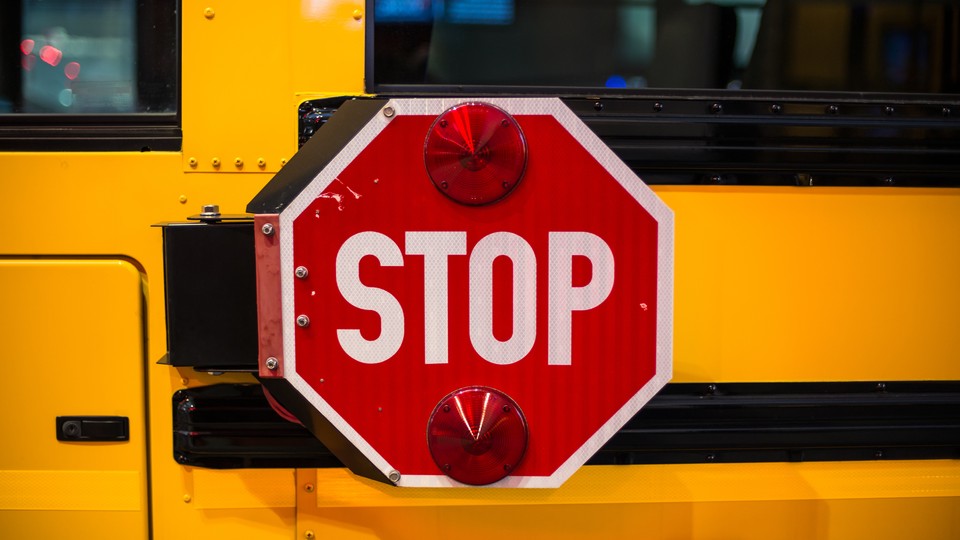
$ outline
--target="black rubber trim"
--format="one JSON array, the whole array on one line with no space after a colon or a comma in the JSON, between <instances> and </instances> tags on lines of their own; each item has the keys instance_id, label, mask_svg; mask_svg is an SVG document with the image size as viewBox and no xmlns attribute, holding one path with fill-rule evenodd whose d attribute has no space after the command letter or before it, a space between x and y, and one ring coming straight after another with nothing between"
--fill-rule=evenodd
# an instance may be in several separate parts
<instances>
[{"instance_id":1,"label":"black rubber trim","mask_svg":"<svg viewBox=\"0 0 960 540\"><path fill-rule=\"evenodd\" d=\"M897 381L893 382L809 383L670 384L598 451L587 464L631 464L834 461L960 458L960 381ZM283 380L264 380L273 395L298 417L307 418L313 432L331 446L324 446L306 428L279 418L268 405L259 386L229 384L180 390L174 396L174 453L179 463L214 468L259 467L336 467L351 463L365 476L383 481L382 475Z\"/></svg>"}]
</instances>

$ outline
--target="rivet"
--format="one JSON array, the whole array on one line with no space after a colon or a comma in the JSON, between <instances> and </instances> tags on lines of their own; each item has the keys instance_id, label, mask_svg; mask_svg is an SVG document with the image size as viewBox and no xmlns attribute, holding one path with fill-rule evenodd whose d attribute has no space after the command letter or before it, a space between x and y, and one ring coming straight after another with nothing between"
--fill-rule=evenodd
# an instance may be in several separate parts
<instances>
[{"instance_id":1,"label":"rivet","mask_svg":"<svg viewBox=\"0 0 960 540\"><path fill-rule=\"evenodd\" d=\"M508 413L510 412L510 408L509 405L505 405L501 408L504 413Z\"/></svg>"},{"instance_id":2,"label":"rivet","mask_svg":"<svg viewBox=\"0 0 960 540\"><path fill-rule=\"evenodd\" d=\"M276 370L278 366L278 362L277 358L273 357L268 357L265 362L265 366L271 371Z\"/></svg>"},{"instance_id":3,"label":"rivet","mask_svg":"<svg viewBox=\"0 0 960 540\"><path fill-rule=\"evenodd\" d=\"M834 105L830 105L826 108L826 112L829 114L834 115L838 114L839 110L838 106Z\"/></svg>"},{"instance_id":4,"label":"rivet","mask_svg":"<svg viewBox=\"0 0 960 540\"><path fill-rule=\"evenodd\" d=\"M664 106L662 102L656 102L653 104L653 108L654 112L662 112L664 108Z\"/></svg>"},{"instance_id":5,"label":"rivet","mask_svg":"<svg viewBox=\"0 0 960 540\"><path fill-rule=\"evenodd\" d=\"M204 9L204 14L205 18L209 19L213 19L215 16L215 12L212 7L208 7Z\"/></svg>"},{"instance_id":6,"label":"rivet","mask_svg":"<svg viewBox=\"0 0 960 540\"><path fill-rule=\"evenodd\" d=\"M190 157L188 161L189 166L195 168L198 164L198 160L194 157Z\"/></svg>"},{"instance_id":7,"label":"rivet","mask_svg":"<svg viewBox=\"0 0 960 540\"><path fill-rule=\"evenodd\" d=\"M216 157L214 157L213 159L212 157L211 163L213 167L218 168L220 167L221 163L220 159Z\"/></svg>"},{"instance_id":8,"label":"rivet","mask_svg":"<svg viewBox=\"0 0 960 540\"><path fill-rule=\"evenodd\" d=\"M189 382L189 379L185 378L181 378L181 384L184 386L188 386Z\"/></svg>"},{"instance_id":9,"label":"rivet","mask_svg":"<svg viewBox=\"0 0 960 540\"><path fill-rule=\"evenodd\" d=\"M882 181L884 185L889 186L894 186L896 182L894 178L892 177L885 177Z\"/></svg>"},{"instance_id":10,"label":"rivet","mask_svg":"<svg viewBox=\"0 0 960 540\"><path fill-rule=\"evenodd\" d=\"M303 534L305 534L305 538L308 540L312 540L315 538L315 534L313 530L308 530Z\"/></svg>"},{"instance_id":11,"label":"rivet","mask_svg":"<svg viewBox=\"0 0 960 540\"><path fill-rule=\"evenodd\" d=\"M393 470L388 474L388 478L391 482L396 483L400 481L401 477L401 475L399 471Z\"/></svg>"},{"instance_id":12,"label":"rivet","mask_svg":"<svg viewBox=\"0 0 960 540\"><path fill-rule=\"evenodd\" d=\"M601 112L604 108L604 104L602 102L598 101L594 103L594 109L599 112L600 110Z\"/></svg>"},{"instance_id":13,"label":"rivet","mask_svg":"<svg viewBox=\"0 0 960 540\"><path fill-rule=\"evenodd\" d=\"M302 315L297 316L296 321L296 323L299 327L304 328L308 327L310 323L309 317L306 315L300 314Z\"/></svg>"},{"instance_id":14,"label":"rivet","mask_svg":"<svg viewBox=\"0 0 960 540\"><path fill-rule=\"evenodd\" d=\"M315 487L312 483L309 483L305 484L304 489L307 493L311 493L314 492Z\"/></svg>"},{"instance_id":15,"label":"rivet","mask_svg":"<svg viewBox=\"0 0 960 540\"><path fill-rule=\"evenodd\" d=\"M183 501L186 503L190 503L192 500L192 498L190 494L184 494L183 497Z\"/></svg>"},{"instance_id":16,"label":"rivet","mask_svg":"<svg viewBox=\"0 0 960 540\"><path fill-rule=\"evenodd\" d=\"M776 114L781 114L783 110L783 106L779 104L772 104L770 108L771 113Z\"/></svg>"},{"instance_id":17,"label":"rivet","mask_svg":"<svg viewBox=\"0 0 960 540\"><path fill-rule=\"evenodd\" d=\"M445 404L442 409L444 413L449 413L451 409L450 405L446 404Z\"/></svg>"},{"instance_id":18,"label":"rivet","mask_svg":"<svg viewBox=\"0 0 960 540\"><path fill-rule=\"evenodd\" d=\"M377 410L378 412L382 412L383 410L383 408L382 407L378 407Z\"/></svg>"},{"instance_id":19,"label":"rivet","mask_svg":"<svg viewBox=\"0 0 960 540\"><path fill-rule=\"evenodd\" d=\"M716 455L712 453L706 455L706 460L710 462L712 462L716 460Z\"/></svg>"},{"instance_id":20,"label":"rivet","mask_svg":"<svg viewBox=\"0 0 960 540\"><path fill-rule=\"evenodd\" d=\"M258 167L263 168L266 166L266 160L263 158L261 156L258 160L257 165L258 163Z\"/></svg>"},{"instance_id":21,"label":"rivet","mask_svg":"<svg viewBox=\"0 0 960 540\"><path fill-rule=\"evenodd\" d=\"M355 9L352 14L352 16L354 20L359 21L363 18L363 14L362 10L358 9Z\"/></svg>"},{"instance_id":22,"label":"rivet","mask_svg":"<svg viewBox=\"0 0 960 540\"><path fill-rule=\"evenodd\" d=\"M270 223L266 223L262 226L261 231L265 236L270 236L274 234L274 226Z\"/></svg>"},{"instance_id":23,"label":"rivet","mask_svg":"<svg viewBox=\"0 0 960 540\"><path fill-rule=\"evenodd\" d=\"M188 200L188 198L184 195L180 195L178 199L181 204L185 204Z\"/></svg>"},{"instance_id":24,"label":"rivet","mask_svg":"<svg viewBox=\"0 0 960 540\"><path fill-rule=\"evenodd\" d=\"M388 107L383 108L383 115L388 118L392 118L395 114L395 111L393 107Z\"/></svg>"},{"instance_id":25,"label":"rivet","mask_svg":"<svg viewBox=\"0 0 960 540\"><path fill-rule=\"evenodd\" d=\"M240 157L236 157L238 158L235 158L234 163L237 168L242 168L243 164L243 160Z\"/></svg>"},{"instance_id":26,"label":"rivet","mask_svg":"<svg viewBox=\"0 0 960 540\"><path fill-rule=\"evenodd\" d=\"M439 122L439 126L442 128L443 128L447 127L448 123L447 120L443 119L442 118Z\"/></svg>"},{"instance_id":27,"label":"rivet","mask_svg":"<svg viewBox=\"0 0 960 540\"><path fill-rule=\"evenodd\" d=\"M287 159L285 158L281 158L280 161L281 167L285 166L287 162Z\"/></svg>"},{"instance_id":28,"label":"rivet","mask_svg":"<svg viewBox=\"0 0 960 540\"><path fill-rule=\"evenodd\" d=\"M710 108L711 112L715 114L719 114L723 112L723 105L719 103L713 103Z\"/></svg>"},{"instance_id":29,"label":"rivet","mask_svg":"<svg viewBox=\"0 0 960 540\"><path fill-rule=\"evenodd\" d=\"M874 455L876 459L882 459L884 456L884 452L881 450L877 450Z\"/></svg>"},{"instance_id":30,"label":"rivet","mask_svg":"<svg viewBox=\"0 0 960 540\"><path fill-rule=\"evenodd\" d=\"M893 115L895 111L894 107L890 106L885 106L883 109L884 114L888 116L889 116Z\"/></svg>"},{"instance_id":31,"label":"rivet","mask_svg":"<svg viewBox=\"0 0 960 540\"><path fill-rule=\"evenodd\" d=\"M952 115L952 109L948 107L943 107L941 112L944 117L948 117Z\"/></svg>"},{"instance_id":32,"label":"rivet","mask_svg":"<svg viewBox=\"0 0 960 540\"><path fill-rule=\"evenodd\" d=\"M302 279L306 278L309 274L309 273L308 269L304 266L298 266L295 270L295 276L300 279Z\"/></svg>"}]
</instances>

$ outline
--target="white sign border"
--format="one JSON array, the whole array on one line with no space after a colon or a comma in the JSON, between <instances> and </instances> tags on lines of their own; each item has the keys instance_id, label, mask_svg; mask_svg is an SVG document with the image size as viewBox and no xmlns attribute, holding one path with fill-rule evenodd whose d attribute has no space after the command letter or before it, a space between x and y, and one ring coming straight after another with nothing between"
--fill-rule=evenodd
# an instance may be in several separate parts
<instances>
[{"instance_id":1,"label":"white sign border","mask_svg":"<svg viewBox=\"0 0 960 540\"><path fill-rule=\"evenodd\" d=\"M674 218L672 210L628 167L558 98L429 98L391 99L354 137L279 215L280 257L284 378L388 478L397 471L296 372L296 316L293 299L294 275L293 248L293 222L341 173L395 117L406 115L439 115L455 105L474 102L490 103L514 115L552 115L621 185L658 222L657 314L656 375L615 414L550 476L509 476L485 487L523 487L556 488L566 481L640 410L672 377L673 336ZM410 487L467 487L445 475L405 475L401 475L396 485ZM384 112L389 108L394 112L389 116Z\"/></svg>"}]
</instances>

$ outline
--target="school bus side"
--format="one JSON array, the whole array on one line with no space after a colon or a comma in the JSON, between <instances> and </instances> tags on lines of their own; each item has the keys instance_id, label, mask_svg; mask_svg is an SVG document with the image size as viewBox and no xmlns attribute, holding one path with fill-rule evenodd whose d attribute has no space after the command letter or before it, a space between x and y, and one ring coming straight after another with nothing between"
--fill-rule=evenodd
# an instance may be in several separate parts
<instances>
[{"instance_id":1,"label":"school bus side","mask_svg":"<svg viewBox=\"0 0 960 540\"><path fill-rule=\"evenodd\" d=\"M156 363L166 354L161 233L152 224L197 213L201 204L217 203L223 213L238 213L296 150L296 110L303 99L363 93L365 5L361 2L209 3L182 1L182 152L9 152L0 154L0 198L7 203L0 241L0 326L5 347L4 407L0 420L6 434L0 454L0 530L4 538L374 538L474 537L627 538L954 538L960 536L960 464L957 460L586 466L559 490L399 490L354 477L343 469L206 469L177 465L172 456L171 396L177 389L227 382L254 382L248 374L213 375ZM960 333L954 332L960 304L960 191L947 189L758 188L722 186L675 186L656 189L677 215L676 256L675 381L692 382L960 380ZM109 415L129 417L130 441L122 443L67 443L56 440L53 418L66 415Z\"/></svg>"}]
</instances>

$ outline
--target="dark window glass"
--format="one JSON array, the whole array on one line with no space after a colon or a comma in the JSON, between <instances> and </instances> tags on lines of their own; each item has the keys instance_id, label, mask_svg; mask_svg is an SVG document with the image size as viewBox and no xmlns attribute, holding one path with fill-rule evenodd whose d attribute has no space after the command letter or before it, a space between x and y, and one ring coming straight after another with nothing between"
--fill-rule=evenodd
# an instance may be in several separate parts
<instances>
[{"instance_id":1,"label":"dark window glass","mask_svg":"<svg viewBox=\"0 0 960 540\"><path fill-rule=\"evenodd\" d=\"M0 114L8 113L74 115L124 115L146 113L162 113L156 117L160 122L164 113L176 113L178 101L177 1L119 0L23 0L5 2L0 11L0 46L4 49L0 57Z\"/></svg>"},{"instance_id":2,"label":"dark window glass","mask_svg":"<svg viewBox=\"0 0 960 540\"><path fill-rule=\"evenodd\" d=\"M954 93L960 90L960 0L921 1L903 0L374 0L372 78L374 91L389 85L425 85L569 86L589 88L681 88L810 91Z\"/></svg>"}]
</instances>

